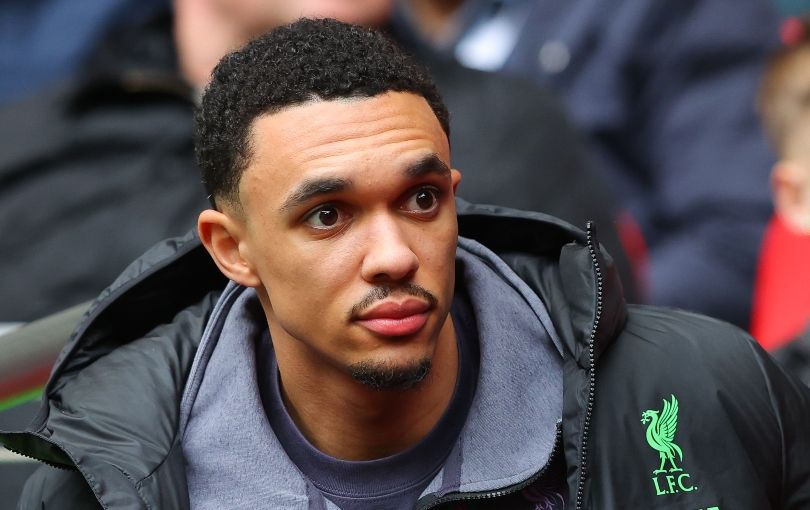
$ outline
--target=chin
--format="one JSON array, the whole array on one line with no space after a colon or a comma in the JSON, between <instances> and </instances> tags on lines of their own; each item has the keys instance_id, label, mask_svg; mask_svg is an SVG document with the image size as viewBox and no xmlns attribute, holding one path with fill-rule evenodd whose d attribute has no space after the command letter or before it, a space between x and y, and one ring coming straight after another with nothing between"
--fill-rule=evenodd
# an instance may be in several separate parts
<instances>
[{"instance_id":1,"label":"chin","mask_svg":"<svg viewBox=\"0 0 810 510\"><path fill-rule=\"evenodd\" d=\"M356 381L372 389L382 391L390 390L403 391L417 389L425 379L430 372L432 361L428 356L405 361L379 360L363 360L349 365L349 372Z\"/></svg>"}]
</instances>

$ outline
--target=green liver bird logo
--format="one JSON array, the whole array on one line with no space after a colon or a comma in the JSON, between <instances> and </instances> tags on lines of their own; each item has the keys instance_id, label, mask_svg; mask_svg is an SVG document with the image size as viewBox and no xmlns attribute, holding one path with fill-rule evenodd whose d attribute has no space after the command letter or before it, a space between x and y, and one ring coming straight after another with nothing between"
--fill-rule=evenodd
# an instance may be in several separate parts
<instances>
[{"instance_id":1,"label":"green liver bird logo","mask_svg":"<svg viewBox=\"0 0 810 510\"><path fill-rule=\"evenodd\" d=\"M660 465L658 469L653 471L653 475L665 472L677 472L683 470L676 465L676 460L681 463L683 459L682 449L674 441L677 426L678 408L678 402L674 395L671 395L671 401L663 400L663 407L661 411L653 410L646 410L642 412L641 423L647 425L646 439L651 448L659 452L660 460ZM669 470L664 468L668 461L670 466Z\"/></svg>"}]
</instances>

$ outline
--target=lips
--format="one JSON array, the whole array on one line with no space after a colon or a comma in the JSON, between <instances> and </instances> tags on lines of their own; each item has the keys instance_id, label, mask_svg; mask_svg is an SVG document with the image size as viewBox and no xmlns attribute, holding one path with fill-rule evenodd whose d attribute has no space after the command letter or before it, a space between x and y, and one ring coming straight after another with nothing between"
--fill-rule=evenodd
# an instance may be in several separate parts
<instances>
[{"instance_id":1,"label":"lips","mask_svg":"<svg viewBox=\"0 0 810 510\"><path fill-rule=\"evenodd\" d=\"M409 299L401 303L393 302L384 302L362 313L356 320L358 324L375 333L385 336L405 336L414 334L423 328L427 321L430 308L429 304L417 299Z\"/></svg>"}]
</instances>

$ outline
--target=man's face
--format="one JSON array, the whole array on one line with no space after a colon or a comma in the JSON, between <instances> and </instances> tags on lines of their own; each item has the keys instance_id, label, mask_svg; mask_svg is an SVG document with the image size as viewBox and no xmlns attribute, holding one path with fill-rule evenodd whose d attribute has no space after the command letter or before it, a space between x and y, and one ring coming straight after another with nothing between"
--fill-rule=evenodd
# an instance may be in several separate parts
<instances>
[{"instance_id":1,"label":"man's face","mask_svg":"<svg viewBox=\"0 0 810 510\"><path fill-rule=\"evenodd\" d=\"M254 120L250 136L254 152L240 182L242 236L238 247L258 281L274 343L288 342L311 364L347 372L362 366L405 371L432 357L439 333L447 322L454 284L454 261L457 238L454 191L461 175L450 167L448 140L433 112L421 95L392 91L377 97L314 102L289 108Z\"/></svg>"}]
</instances>

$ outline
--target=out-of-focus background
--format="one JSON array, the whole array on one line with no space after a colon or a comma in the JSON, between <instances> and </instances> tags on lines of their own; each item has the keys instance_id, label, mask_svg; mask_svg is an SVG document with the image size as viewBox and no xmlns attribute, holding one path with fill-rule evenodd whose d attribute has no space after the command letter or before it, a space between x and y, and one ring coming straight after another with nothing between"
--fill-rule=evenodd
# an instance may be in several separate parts
<instances>
[{"instance_id":1,"label":"out-of-focus background","mask_svg":"<svg viewBox=\"0 0 810 510\"><path fill-rule=\"evenodd\" d=\"M574 2L543 0L7 0L0 4L0 430L22 430L35 413L52 362L84 309L132 260L158 240L189 231L207 202L193 156L192 115L213 67L222 56L269 29L304 16L335 18L383 29L430 68L451 112L453 165L465 175L458 194L468 200L547 212L582 227L588 219L596 220L601 241L612 254L623 278L628 301L684 308L726 320L753 332L757 339L808 382L810 304L810 148L810 60L807 16L810 0L581 0ZM23 482L37 464L0 448L0 508L12 508Z\"/></svg>"}]
</instances>

